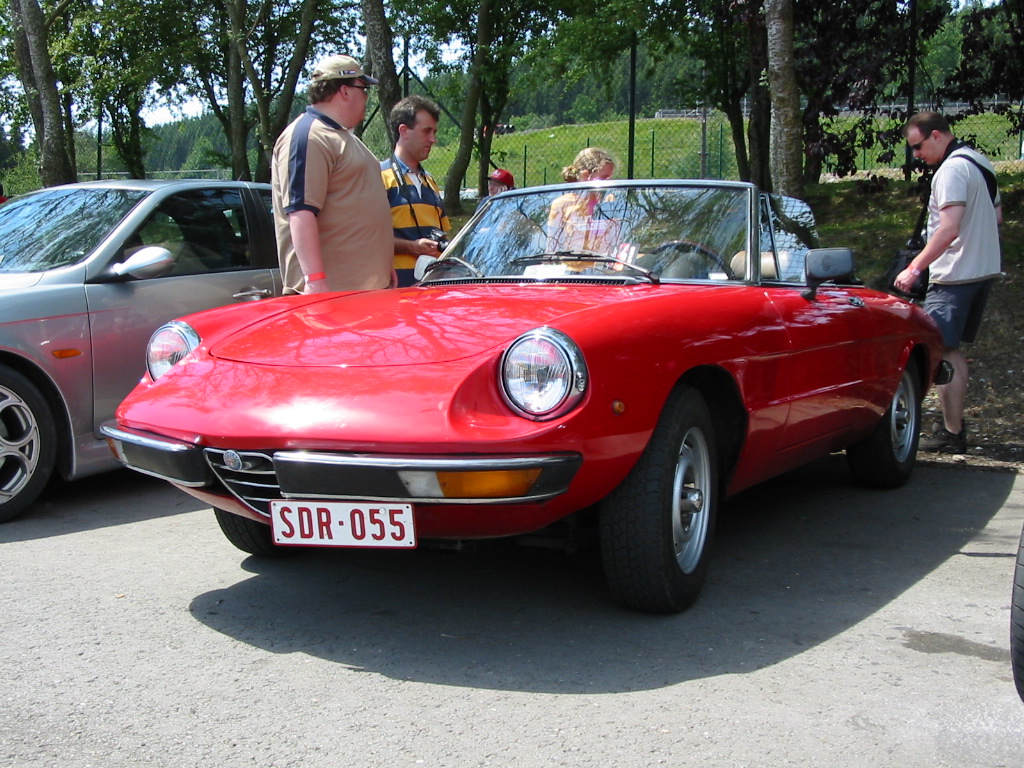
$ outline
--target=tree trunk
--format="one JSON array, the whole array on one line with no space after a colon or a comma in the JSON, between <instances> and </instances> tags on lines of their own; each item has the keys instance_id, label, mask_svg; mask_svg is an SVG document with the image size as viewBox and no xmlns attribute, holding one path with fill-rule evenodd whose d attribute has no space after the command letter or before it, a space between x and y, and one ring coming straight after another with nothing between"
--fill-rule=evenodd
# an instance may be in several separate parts
<instances>
[{"instance_id":1,"label":"tree trunk","mask_svg":"<svg viewBox=\"0 0 1024 768\"><path fill-rule=\"evenodd\" d=\"M749 180L765 191L772 191L772 183L769 153L771 109L768 88L764 85L762 75L768 68L767 41L763 15L756 13L748 16L748 48L749 52L748 69L751 83L750 94L750 110L747 127L749 159Z\"/></svg>"},{"instance_id":2,"label":"tree trunk","mask_svg":"<svg viewBox=\"0 0 1024 768\"><path fill-rule=\"evenodd\" d=\"M45 187L77 181L76 173L68 155L63 122L63 117L55 74L49 56L47 35L40 6L37 0L9 0L15 36L20 39L24 47L18 46L27 56L25 61L19 61L19 70L28 100L38 99L39 110L32 110L33 119L39 118L35 126L40 155L40 178Z\"/></svg>"},{"instance_id":3,"label":"tree trunk","mask_svg":"<svg viewBox=\"0 0 1024 768\"><path fill-rule=\"evenodd\" d=\"M493 0L481 0L478 21L477 39L469 74L469 80L461 120L460 145L448 173L445 184L445 205L448 215L457 215L462 213L461 193L462 183L472 158L476 128L477 111L482 87L482 74L488 48L492 45L491 14Z\"/></svg>"},{"instance_id":4,"label":"tree trunk","mask_svg":"<svg viewBox=\"0 0 1024 768\"><path fill-rule=\"evenodd\" d=\"M377 88L381 115L386 125L392 108L401 98L401 86L392 53L394 45L394 37L385 10L383 0L361 0L361 6L366 29L367 57L370 73L381 82ZM396 137L390 137L393 147Z\"/></svg>"},{"instance_id":5,"label":"tree trunk","mask_svg":"<svg viewBox=\"0 0 1024 768\"><path fill-rule=\"evenodd\" d=\"M799 92L797 87L794 48L793 0L764 0L765 20L767 34L768 76L772 110L770 151L773 186L776 193L798 197L802 195L802 150L803 144Z\"/></svg>"}]
</instances>

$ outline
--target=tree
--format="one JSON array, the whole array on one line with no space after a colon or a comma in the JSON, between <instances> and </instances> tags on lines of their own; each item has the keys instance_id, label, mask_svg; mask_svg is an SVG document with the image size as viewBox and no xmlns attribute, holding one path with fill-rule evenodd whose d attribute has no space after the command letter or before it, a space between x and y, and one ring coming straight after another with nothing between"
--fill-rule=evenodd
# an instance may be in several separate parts
<instances>
[{"instance_id":1,"label":"tree","mask_svg":"<svg viewBox=\"0 0 1024 768\"><path fill-rule=\"evenodd\" d=\"M332 45L351 46L357 26L351 17L351 7L323 3L319 0L292 2L285 0L222 0L212 5L193 0L184 0L189 31L176 40L173 48L165 52L171 64L162 85L169 92L184 74L186 96L201 98L221 124L230 147L233 177L268 181L270 177L270 154L277 137L292 117L296 88L313 52L325 48L329 39ZM248 154L249 135L255 126L258 137L255 172L250 166Z\"/></svg>"},{"instance_id":2,"label":"tree","mask_svg":"<svg viewBox=\"0 0 1024 768\"><path fill-rule=\"evenodd\" d=\"M804 182L816 182L825 166L843 176L856 170L860 152L902 138L892 132L879 133L876 124L879 113L894 102L905 103L912 35L926 40L936 33L944 14L944 4L930 0L916 0L918 7L916 26L911 24L906 3L887 0L843 0L840 8L831 0L794 0L798 19L796 52L797 74L804 102L803 123L805 153ZM902 113L892 113L898 122Z\"/></svg>"},{"instance_id":3,"label":"tree","mask_svg":"<svg viewBox=\"0 0 1024 768\"><path fill-rule=\"evenodd\" d=\"M794 48L793 0L765 0L764 5L767 38L768 80L772 107L770 148L773 189L780 194L796 197L801 196L803 184L802 169L803 136L800 115L800 95L797 87Z\"/></svg>"},{"instance_id":4,"label":"tree","mask_svg":"<svg viewBox=\"0 0 1024 768\"><path fill-rule=\"evenodd\" d=\"M1004 99L992 108L1009 119L1012 131L1018 133L1024 130L1024 115L1019 107L1024 100L1024 0L1003 0L997 4L968 7L958 17L963 32L962 55L959 64L940 93L942 97L965 101L970 105L967 113L978 113L986 110L984 102L998 95Z\"/></svg>"},{"instance_id":5,"label":"tree","mask_svg":"<svg viewBox=\"0 0 1024 768\"><path fill-rule=\"evenodd\" d=\"M507 103L513 67L526 53L528 47L550 28L562 0L452 0L412 3L402 0L403 4L397 9L406 13L406 28L400 31L425 48L430 66L443 70L442 45L449 52L453 47L463 51L457 66L465 71L467 84L460 121L460 145L444 185L445 205L450 214L462 212L461 185L472 160L474 149L479 150L478 187L483 190L489 166L490 129L499 121Z\"/></svg>"},{"instance_id":6,"label":"tree","mask_svg":"<svg viewBox=\"0 0 1024 768\"><path fill-rule=\"evenodd\" d=\"M366 55L369 72L380 81L377 89L380 113L386 122L392 108L401 99L401 88L393 55L394 35L384 7L383 0L360 0L366 32L367 49ZM390 137L393 144L396 137Z\"/></svg>"},{"instance_id":7,"label":"tree","mask_svg":"<svg viewBox=\"0 0 1024 768\"><path fill-rule=\"evenodd\" d=\"M76 181L76 175L65 130L63 113L56 77L50 57L46 22L37 0L9 0L12 34L18 68L18 74L24 90L40 150L40 177L43 184L49 186Z\"/></svg>"}]
</instances>

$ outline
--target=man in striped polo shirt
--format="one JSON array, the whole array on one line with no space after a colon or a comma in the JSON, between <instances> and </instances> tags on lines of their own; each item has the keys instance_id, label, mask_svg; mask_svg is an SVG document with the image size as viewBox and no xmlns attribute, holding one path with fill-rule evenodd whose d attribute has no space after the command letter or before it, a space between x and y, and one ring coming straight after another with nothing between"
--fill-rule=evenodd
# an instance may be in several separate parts
<instances>
[{"instance_id":1,"label":"man in striped polo shirt","mask_svg":"<svg viewBox=\"0 0 1024 768\"><path fill-rule=\"evenodd\" d=\"M433 178L422 166L435 143L440 110L436 102L419 95L410 95L397 103L390 113L389 122L395 146L393 154L380 163L380 171L390 206L394 240L394 262L399 286L410 285L414 282L413 270L419 255L440 256L440 233L448 232L451 226L446 214L438 185Z\"/></svg>"}]
</instances>

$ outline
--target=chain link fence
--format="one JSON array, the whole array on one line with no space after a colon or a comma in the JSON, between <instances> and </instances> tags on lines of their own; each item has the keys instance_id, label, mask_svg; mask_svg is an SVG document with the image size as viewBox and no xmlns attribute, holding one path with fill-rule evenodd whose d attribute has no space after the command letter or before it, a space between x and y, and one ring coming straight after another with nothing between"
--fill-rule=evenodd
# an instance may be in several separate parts
<instances>
[{"instance_id":1,"label":"chain link fence","mask_svg":"<svg viewBox=\"0 0 1024 768\"><path fill-rule=\"evenodd\" d=\"M545 185L562 182L561 170L572 163L579 150L592 146L601 147L616 157L616 178L625 178L631 169L633 178L698 178L736 180L739 176L731 128L724 114L716 110L661 110L656 118L637 120L631 143L628 119L590 124L541 127L511 123L499 127L492 139L491 166L507 169L514 175L517 187ZM954 133L986 154L1002 172L1024 171L1024 147L1021 134L1014 130L1009 119L994 112L958 118L964 105L953 105L943 111L954 121ZM887 148L878 145L858 150L857 176L879 175L902 179L906 157L903 141L890 149L892 160L879 160ZM457 131L455 140L436 145L425 165L438 180L445 179L457 151ZM382 120L377 127L371 120L363 136L368 145L383 158L390 150ZM872 121L870 136L899 135L902 122L880 116ZM462 183L467 199L476 195L477 164L479 160L476 155ZM834 119L836 130L851 126L858 116L842 115ZM826 165L821 181L839 180ZM447 118L442 116L441 134Z\"/></svg>"},{"instance_id":2,"label":"chain link fence","mask_svg":"<svg viewBox=\"0 0 1024 768\"><path fill-rule=\"evenodd\" d=\"M514 175L517 187L545 185L562 182L561 169L570 165L581 148L596 146L609 151L616 159L616 178L624 178L631 174L635 178L698 178L736 180L739 176L731 128L724 114L717 110L659 111L659 117L637 120L631 143L628 119L581 125L538 126L509 124L501 126L492 138L491 165L507 169ZM955 119L960 107L955 105L944 112L955 120L954 132L986 154L1004 172L1024 170L1024 147L1021 134L1012 130L1010 120L994 112ZM442 105L440 139L424 166L443 184L458 150L458 131L453 118L453 105ZM906 157L902 142L892 149L893 159L888 162L879 161L883 146L864 147L858 152L857 173L862 176L877 175L901 178ZM361 138L379 159L389 156L391 147L383 116L371 109ZM150 178L230 178L229 169L212 169L152 172ZM475 199L479 157L475 155L462 183L465 200ZM875 118L871 135L899 134L900 122L885 118ZM857 116L848 115L835 118L837 130L853 124ZM826 165L822 181L838 180ZM104 173L105 178L117 178L126 174Z\"/></svg>"}]
</instances>

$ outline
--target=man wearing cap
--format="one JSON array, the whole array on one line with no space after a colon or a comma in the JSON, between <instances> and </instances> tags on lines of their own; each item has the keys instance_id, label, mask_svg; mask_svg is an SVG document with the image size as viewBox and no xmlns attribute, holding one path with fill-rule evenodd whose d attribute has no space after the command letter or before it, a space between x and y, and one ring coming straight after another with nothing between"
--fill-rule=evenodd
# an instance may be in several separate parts
<instances>
[{"instance_id":1,"label":"man wearing cap","mask_svg":"<svg viewBox=\"0 0 1024 768\"><path fill-rule=\"evenodd\" d=\"M413 94L396 103L389 116L389 124L395 144L394 154L380 163L379 169L390 207L394 240L394 263L399 287L413 284L415 263L419 255L440 256L442 238L451 228L437 183L422 166L437 140L436 136L440 113L438 105L428 98Z\"/></svg>"},{"instance_id":2,"label":"man wearing cap","mask_svg":"<svg viewBox=\"0 0 1024 768\"><path fill-rule=\"evenodd\" d=\"M365 74L360 63L348 55L335 55L320 61L314 69L308 89L310 106L284 130L274 146L272 168L273 206L284 292L290 294L386 288L392 283L393 240L387 199L380 188L378 160L351 129L365 118L368 88L379 81Z\"/></svg>"},{"instance_id":3,"label":"man wearing cap","mask_svg":"<svg viewBox=\"0 0 1024 768\"><path fill-rule=\"evenodd\" d=\"M514 188L514 177L510 172L502 168L497 168L489 175L487 180L488 194L480 199L477 208L481 207L490 197L500 193Z\"/></svg>"}]
</instances>

